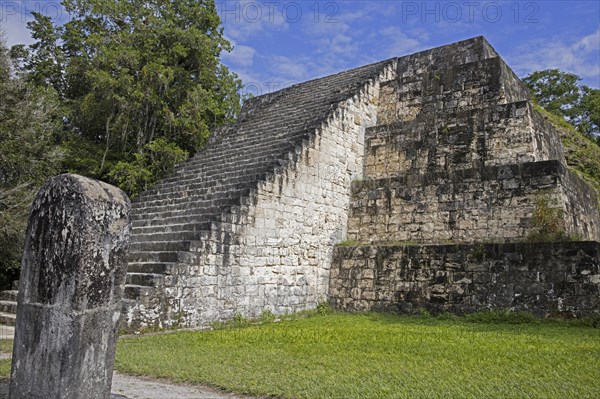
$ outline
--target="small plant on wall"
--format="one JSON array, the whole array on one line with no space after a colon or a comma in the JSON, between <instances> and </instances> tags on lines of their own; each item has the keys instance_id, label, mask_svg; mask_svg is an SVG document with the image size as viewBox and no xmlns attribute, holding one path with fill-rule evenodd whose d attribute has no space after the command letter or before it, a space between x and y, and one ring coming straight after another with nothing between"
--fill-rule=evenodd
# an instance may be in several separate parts
<instances>
[{"instance_id":1,"label":"small plant on wall","mask_svg":"<svg viewBox=\"0 0 600 399\"><path fill-rule=\"evenodd\" d=\"M548 193L542 193L537 196L534 210L532 215L531 222L530 232L528 237L529 241L538 242L544 242L561 241L570 240L565 231L565 226L562 209L552 207Z\"/></svg>"}]
</instances>

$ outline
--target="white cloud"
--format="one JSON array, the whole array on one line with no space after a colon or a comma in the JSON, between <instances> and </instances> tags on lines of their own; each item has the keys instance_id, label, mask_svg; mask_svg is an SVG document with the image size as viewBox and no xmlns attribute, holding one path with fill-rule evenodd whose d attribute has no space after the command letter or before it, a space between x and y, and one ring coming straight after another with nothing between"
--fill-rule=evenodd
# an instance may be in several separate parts
<instances>
[{"instance_id":1,"label":"white cloud","mask_svg":"<svg viewBox=\"0 0 600 399\"><path fill-rule=\"evenodd\" d=\"M417 51L422 48L422 42L416 38L410 36L401 29L394 26L389 26L381 29L378 33L378 40L384 44L383 54L384 54L388 57L394 57L406 55Z\"/></svg>"},{"instance_id":2,"label":"white cloud","mask_svg":"<svg viewBox=\"0 0 600 399\"><path fill-rule=\"evenodd\" d=\"M536 70L557 68L563 71L577 74L597 87L600 85L600 28L593 33L579 38L567 40L559 38L548 38L544 40L533 40L521 46L517 46L511 54L507 57L510 64L521 77Z\"/></svg>"},{"instance_id":3,"label":"white cloud","mask_svg":"<svg viewBox=\"0 0 600 399\"><path fill-rule=\"evenodd\" d=\"M226 34L236 40L241 41L260 35L272 34L279 31L287 31L289 27L288 22L286 19L287 13L279 8L275 2L261 3L257 1L245 0L240 1L229 1L221 2L217 8L219 14ZM289 11L289 17L293 18L292 11Z\"/></svg>"},{"instance_id":4,"label":"white cloud","mask_svg":"<svg viewBox=\"0 0 600 399\"><path fill-rule=\"evenodd\" d=\"M232 52L223 52L221 55L222 60L227 64L239 67L251 67L254 63L254 58L256 51L253 47L248 46L244 45L233 44L234 48Z\"/></svg>"},{"instance_id":5,"label":"white cloud","mask_svg":"<svg viewBox=\"0 0 600 399\"><path fill-rule=\"evenodd\" d=\"M279 74L283 78L279 81L301 81L307 79L307 70L305 66L306 64L302 62L298 59L294 59L289 57L276 55L271 57L270 61L271 69Z\"/></svg>"}]
</instances>

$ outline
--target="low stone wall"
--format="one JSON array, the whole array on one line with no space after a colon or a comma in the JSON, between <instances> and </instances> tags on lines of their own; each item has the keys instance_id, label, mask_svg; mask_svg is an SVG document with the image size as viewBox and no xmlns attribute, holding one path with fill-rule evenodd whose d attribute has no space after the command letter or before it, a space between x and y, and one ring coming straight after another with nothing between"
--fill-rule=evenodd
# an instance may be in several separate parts
<instances>
[{"instance_id":1,"label":"low stone wall","mask_svg":"<svg viewBox=\"0 0 600 399\"><path fill-rule=\"evenodd\" d=\"M600 242L563 242L553 243L486 244L425 246L381 246L337 247L334 253L334 261L331 272L330 301L336 308L344 310L388 310L404 312L412 312L424 308L434 312L450 311L458 314L487 309L508 309L531 312L543 316L551 315L580 316L600 313Z\"/></svg>"}]
</instances>

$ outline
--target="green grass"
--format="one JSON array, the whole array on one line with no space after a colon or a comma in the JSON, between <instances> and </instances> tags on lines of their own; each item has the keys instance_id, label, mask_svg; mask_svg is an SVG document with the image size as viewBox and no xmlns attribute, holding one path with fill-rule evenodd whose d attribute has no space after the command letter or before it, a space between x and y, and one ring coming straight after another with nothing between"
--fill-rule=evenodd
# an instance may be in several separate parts
<instances>
[{"instance_id":1,"label":"green grass","mask_svg":"<svg viewBox=\"0 0 600 399\"><path fill-rule=\"evenodd\" d=\"M331 314L281 322L201 332L179 332L162 335L121 338L118 345L116 367L121 372L165 378L178 382L206 384L239 393L290 398L594 398L600 397L600 329L578 326L568 322L543 322L534 318L497 312L460 318L454 316L434 317L401 316L378 314Z\"/></svg>"},{"instance_id":2,"label":"green grass","mask_svg":"<svg viewBox=\"0 0 600 399\"><path fill-rule=\"evenodd\" d=\"M4 359L0 360L0 380L10 378L11 366L11 359Z\"/></svg>"},{"instance_id":3,"label":"green grass","mask_svg":"<svg viewBox=\"0 0 600 399\"><path fill-rule=\"evenodd\" d=\"M1 339L0 342L0 353L12 353L13 345L13 340L11 339Z\"/></svg>"}]
</instances>

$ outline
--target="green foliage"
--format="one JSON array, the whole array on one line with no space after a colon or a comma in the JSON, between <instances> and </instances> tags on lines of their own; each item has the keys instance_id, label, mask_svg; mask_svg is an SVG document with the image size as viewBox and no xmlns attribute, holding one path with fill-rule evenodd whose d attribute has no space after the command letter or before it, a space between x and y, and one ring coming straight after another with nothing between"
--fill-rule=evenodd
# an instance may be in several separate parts
<instances>
[{"instance_id":1,"label":"green foliage","mask_svg":"<svg viewBox=\"0 0 600 399\"><path fill-rule=\"evenodd\" d=\"M365 244L355 240L345 240L335 245L342 247L354 247L363 245Z\"/></svg>"},{"instance_id":2,"label":"green foliage","mask_svg":"<svg viewBox=\"0 0 600 399\"><path fill-rule=\"evenodd\" d=\"M0 118L0 289L9 288L12 281L17 278L21 260L21 256L30 205L37 191L46 179L58 172L62 153L55 143L63 125L62 117L63 109L56 92L50 87L36 87L25 82L20 77L12 77L10 71L11 62L8 51L0 40Z\"/></svg>"},{"instance_id":3,"label":"green foliage","mask_svg":"<svg viewBox=\"0 0 600 399\"><path fill-rule=\"evenodd\" d=\"M498 311L479 315L479 320L453 317L425 317L382 314L334 314L228 330L185 332L160 335L121 338L118 343L115 368L121 372L169 379L176 382L207 384L234 392L266 397L307 398L557 398L591 398L600 396L600 384L597 377L600 364L598 330L555 321L534 320L527 314Z\"/></svg>"},{"instance_id":4,"label":"green foliage","mask_svg":"<svg viewBox=\"0 0 600 399\"><path fill-rule=\"evenodd\" d=\"M550 112L557 115L571 117L575 111L574 106L578 101L580 97L579 88L577 84L581 78L574 74L560 71L559 69L546 69L548 70L535 71L524 78L523 81L530 89L539 104Z\"/></svg>"},{"instance_id":5,"label":"green foliage","mask_svg":"<svg viewBox=\"0 0 600 399\"><path fill-rule=\"evenodd\" d=\"M328 302L324 301L323 301L319 303L316 308L316 313L319 315L324 315L328 314L333 313L333 309Z\"/></svg>"},{"instance_id":6,"label":"green foliage","mask_svg":"<svg viewBox=\"0 0 600 399\"><path fill-rule=\"evenodd\" d=\"M563 72L558 69L546 69L548 70L535 71L523 79L524 83L530 88L531 92L538 104L551 113L558 116L567 121L580 132L596 139L600 133L600 90L578 85L581 78L575 74Z\"/></svg>"},{"instance_id":7,"label":"green foliage","mask_svg":"<svg viewBox=\"0 0 600 399\"><path fill-rule=\"evenodd\" d=\"M584 86L582 89L582 94L580 107L581 109L582 115L580 119L580 128L579 130L585 133L590 133L596 137L597 144L600 143L600 89L594 89Z\"/></svg>"},{"instance_id":8,"label":"green foliage","mask_svg":"<svg viewBox=\"0 0 600 399\"><path fill-rule=\"evenodd\" d=\"M12 353L13 347L13 343L14 343L13 339L0 339L0 353Z\"/></svg>"},{"instance_id":9,"label":"green foliage","mask_svg":"<svg viewBox=\"0 0 600 399\"><path fill-rule=\"evenodd\" d=\"M261 314L259 318L260 322L263 323L271 323L275 321L276 320L276 316L274 315L272 311L268 310L264 310Z\"/></svg>"},{"instance_id":10,"label":"green foliage","mask_svg":"<svg viewBox=\"0 0 600 399\"><path fill-rule=\"evenodd\" d=\"M147 144L143 153L136 153L132 162L119 161L112 169L108 176L113 181L122 189L134 197L171 171L175 165L185 160L188 156L187 152L181 149L174 143L169 143L166 139L162 137Z\"/></svg>"},{"instance_id":11,"label":"green foliage","mask_svg":"<svg viewBox=\"0 0 600 399\"><path fill-rule=\"evenodd\" d=\"M579 175L597 191L599 203L600 201L600 146L589 137L576 130L572 125L559 116L550 113L542 108L538 105L534 105L535 109L557 129L561 136L565 151L565 156L567 164L573 171Z\"/></svg>"},{"instance_id":12,"label":"green foliage","mask_svg":"<svg viewBox=\"0 0 600 399\"><path fill-rule=\"evenodd\" d=\"M557 208L552 206L548 193L541 193L536 196L536 201L534 211L531 220L530 232L527 239L532 242L551 242L569 240L565 232L565 227L562 209Z\"/></svg>"},{"instance_id":13,"label":"green foliage","mask_svg":"<svg viewBox=\"0 0 600 399\"><path fill-rule=\"evenodd\" d=\"M210 0L62 0L72 19L61 26L39 13L33 13L34 20L27 25L36 41L30 46L14 46L11 51L19 66L19 72L30 82L39 87L53 87L66 107L65 114L68 130L59 138L66 153L63 166L65 170L108 181L120 186L133 196L163 175L174 162L171 155L179 162L182 153L194 153L205 144L211 128L232 120L239 110L240 100L238 92L241 86L239 79L220 62L221 51L231 51L231 44L225 39L214 1Z\"/></svg>"},{"instance_id":14,"label":"green foliage","mask_svg":"<svg viewBox=\"0 0 600 399\"><path fill-rule=\"evenodd\" d=\"M34 13L35 20L28 25L36 42L29 47L29 54L23 63L31 79L38 83L52 84L73 106L73 123L85 137L104 144L111 151L139 150L158 136L168 137L187 151L194 152L204 143L211 128L232 118L239 108L239 81L219 60L220 51L231 51L230 43L224 38L214 2L209 0L192 1L178 0L63 0L63 5L73 18L63 26L55 25L46 17Z\"/></svg>"},{"instance_id":15,"label":"green foliage","mask_svg":"<svg viewBox=\"0 0 600 399\"><path fill-rule=\"evenodd\" d=\"M11 359L1 359L0 362L0 379L10 379L11 367L12 364Z\"/></svg>"}]
</instances>

